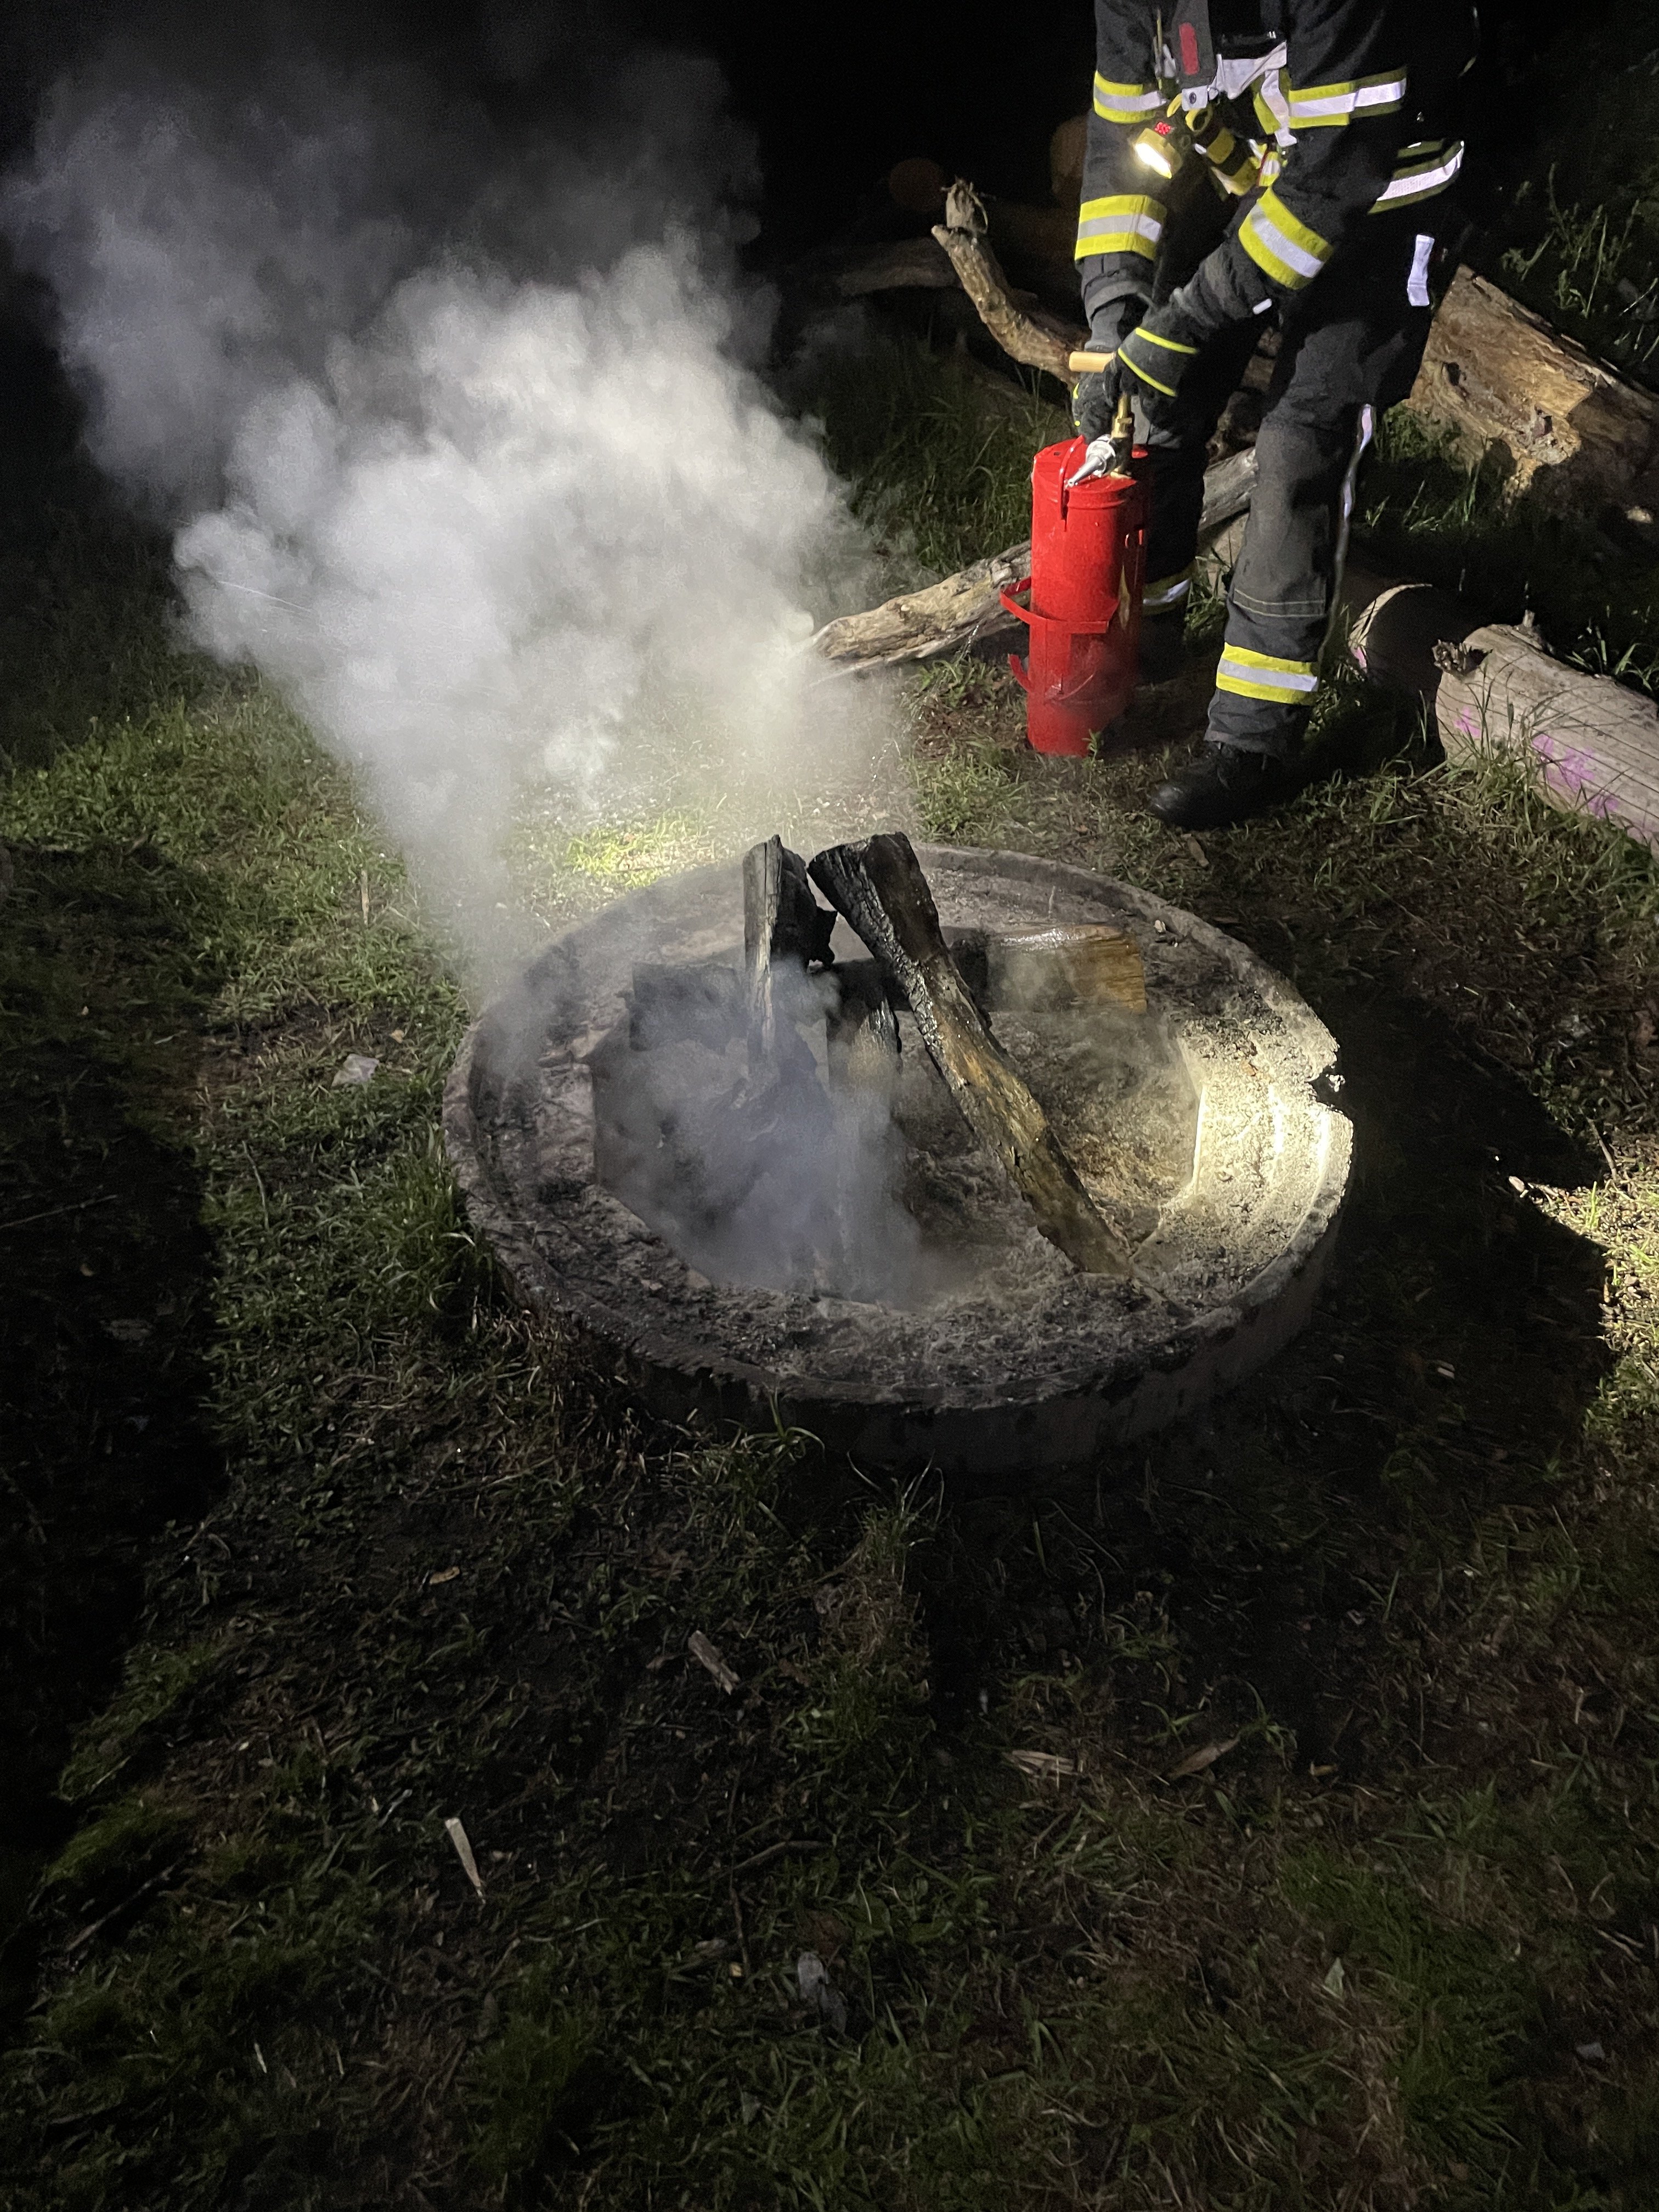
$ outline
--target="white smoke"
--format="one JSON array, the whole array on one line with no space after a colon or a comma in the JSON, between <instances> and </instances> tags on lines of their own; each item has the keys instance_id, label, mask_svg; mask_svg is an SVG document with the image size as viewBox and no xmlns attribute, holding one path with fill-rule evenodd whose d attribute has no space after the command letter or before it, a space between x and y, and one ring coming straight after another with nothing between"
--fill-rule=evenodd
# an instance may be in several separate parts
<instances>
[{"instance_id":1,"label":"white smoke","mask_svg":"<svg viewBox=\"0 0 1659 2212\"><path fill-rule=\"evenodd\" d=\"M258 86L200 83L120 47L51 97L30 158L0 195L0 216L19 258L52 284L64 358L86 398L94 457L174 527L190 635L223 662L252 662L356 770L437 914L459 926L479 981L499 969L513 824L538 803L568 821L618 816L693 788L740 834L857 813L884 741L878 720L812 682L802 652L823 578L859 555L842 493L817 451L784 419L754 371L769 307L733 270L750 161L708 64L638 52L586 82L562 123L508 149L479 112L407 71L351 74L306 59L266 66Z\"/></svg>"}]
</instances>

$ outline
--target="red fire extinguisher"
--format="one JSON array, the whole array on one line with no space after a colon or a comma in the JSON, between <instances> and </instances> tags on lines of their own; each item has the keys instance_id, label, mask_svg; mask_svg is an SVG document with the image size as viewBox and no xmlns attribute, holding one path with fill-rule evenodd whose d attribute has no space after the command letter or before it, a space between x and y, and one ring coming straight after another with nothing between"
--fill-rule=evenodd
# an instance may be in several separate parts
<instances>
[{"instance_id":1,"label":"red fire extinguisher","mask_svg":"<svg viewBox=\"0 0 1659 2212\"><path fill-rule=\"evenodd\" d=\"M1048 754L1087 755L1091 734L1112 722L1127 708L1136 686L1144 568L1145 491L1136 477L1128 473L1103 475L1067 488L1083 462L1086 442L1079 437L1042 449L1034 459L1031 574L1001 596L1003 605L1030 626L1028 659L1010 655L1010 667L1028 696L1028 735L1034 750ZM1018 596L1030 589L1030 604L1021 605Z\"/></svg>"}]
</instances>

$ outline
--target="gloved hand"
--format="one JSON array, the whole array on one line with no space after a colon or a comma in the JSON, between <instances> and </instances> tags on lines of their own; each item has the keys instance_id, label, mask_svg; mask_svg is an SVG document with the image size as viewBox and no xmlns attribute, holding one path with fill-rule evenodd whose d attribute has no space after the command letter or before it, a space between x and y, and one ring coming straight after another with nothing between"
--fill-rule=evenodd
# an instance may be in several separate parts
<instances>
[{"instance_id":1,"label":"gloved hand","mask_svg":"<svg viewBox=\"0 0 1659 2212\"><path fill-rule=\"evenodd\" d=\"M1109 434L1124 380L1124 372L1115 352L1107 368L1082 374L1073 388L1073 416L1078 434L1091 444Z\"/></svg>"},{"instance_id":2,"label":"gloved hand","mask_svg":"<svg viewBox=\"0 0 1659 2212\"><path fill-rule=\"evenodd\" d=\"M1166 428L1176 413L1182 380L1200 354L1211 329L1183 307L1182 295L1178 293L1122 339L1114 366L1152 430Z\"/></svg>"},{"instance_id":3,"label":"gloved hand","mask_svg":"<svg viewBox=\"0 0 1659 2212\"><path fill-rule=\"evenodd\" d=\"M1078 433L1091 443L1109 434L1123 383L1122 369L1116 356L1125 334L1133 330L1145 311L1146 301L1132 295L1113 301L1097 310L1091 323L1090 350L1113 356L1107 368L1081 374L1073 390L1073 416Z\"/></svg>"}]
</instances>

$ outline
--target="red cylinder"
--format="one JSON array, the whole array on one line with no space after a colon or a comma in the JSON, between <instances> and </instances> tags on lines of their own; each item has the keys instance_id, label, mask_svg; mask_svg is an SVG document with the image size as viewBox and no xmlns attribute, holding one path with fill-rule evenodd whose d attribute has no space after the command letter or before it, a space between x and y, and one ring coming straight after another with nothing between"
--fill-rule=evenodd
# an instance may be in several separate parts
<instances>
[{"instance_id":1,"label":"red cylinder","mask_svg":"<svg viewBox=\"0 0 1659 2212\"><path fill-rule=\"evenodd\" d=\"M1003 604L1030 625L1029 657L1010 656L1010 666L1028 696L1028 736L1034 749L1044 753L1086 755L1091 736L1126 711L1136 685L1144 560L1145 501L1142 485L1133 477L1108 475L1066 489L1066 480L1082 464L1086 442L1079 437L1041 450L1034 459L1031 575L1002 595ZM1030 586L1029 607L1015 599Z\"/></svg>"}]
</instances>

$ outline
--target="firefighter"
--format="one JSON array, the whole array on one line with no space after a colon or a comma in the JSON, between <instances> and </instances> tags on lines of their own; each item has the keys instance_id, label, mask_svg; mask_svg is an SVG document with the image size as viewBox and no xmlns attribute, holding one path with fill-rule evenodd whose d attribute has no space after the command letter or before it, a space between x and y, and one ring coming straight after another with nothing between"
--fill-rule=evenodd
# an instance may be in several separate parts
<instances>
[{"instance_id":1,"label":"firefighter","mask_svg":"<svg viewBox=\"0 0 1659 2212\"><path fill-rule=\"evenodd\" d=\"M1256 448L1258 476L1242 550L1229 585L1224 645L1200 753L1151 795L1152 812L1180 829L1224 827L1291 795L1340 579L1358 467L1381 410L1407 395L1420 362L1431 317L1428 267L1463 148L1455 131L1460 81L1474 59L1476 27L1466 0L1096 0L1097 55L1077 247L1092 349L1113 358L1076 386L1075 419L1091 445L1085 473L1104 465L1119 392L1130 393L1151 461L1142 671L1150 680L1173 672L1192 579L1207 441L1266 325L1281 333Z\"/></svg>"}]
</instances>

